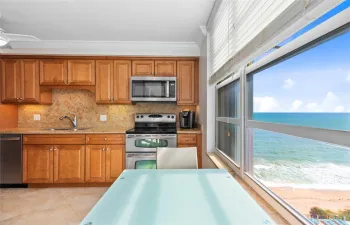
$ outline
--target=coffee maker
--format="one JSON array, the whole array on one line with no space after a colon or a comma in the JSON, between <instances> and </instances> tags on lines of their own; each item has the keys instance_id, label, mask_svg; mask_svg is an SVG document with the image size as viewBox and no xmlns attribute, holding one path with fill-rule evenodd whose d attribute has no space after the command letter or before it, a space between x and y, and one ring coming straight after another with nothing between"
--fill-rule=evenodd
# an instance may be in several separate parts
<instances>
[{"instance_id":1,"label":"coffee maker","mask_svg":"<svg viewBox=\"0 0 350 225\"><path fill-rule=\"evenodd\" d=\"M184 110L179 113L180 128L185 129L190 129L195 128L195 112L191 110Z\"/></svg>"}]
</instances>

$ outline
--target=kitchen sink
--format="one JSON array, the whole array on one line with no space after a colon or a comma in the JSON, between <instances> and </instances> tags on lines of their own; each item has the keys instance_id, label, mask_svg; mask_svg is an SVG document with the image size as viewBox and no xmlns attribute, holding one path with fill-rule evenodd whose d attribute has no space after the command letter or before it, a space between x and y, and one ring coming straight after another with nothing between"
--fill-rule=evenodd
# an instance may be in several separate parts
<instances>
[{"instance_id":1,"label":"kitchen sink","mask_svg":"<svg viewBox=\"0 0 350 225\"><path fill-rule=\"evenodd\" d=\"M92 129L90 128L75 128L77 129L71 128L46 128L42 130L58 131L66 131L64 130L71 131L76 131L83 130Z\"/></svg>"}]
</instances>

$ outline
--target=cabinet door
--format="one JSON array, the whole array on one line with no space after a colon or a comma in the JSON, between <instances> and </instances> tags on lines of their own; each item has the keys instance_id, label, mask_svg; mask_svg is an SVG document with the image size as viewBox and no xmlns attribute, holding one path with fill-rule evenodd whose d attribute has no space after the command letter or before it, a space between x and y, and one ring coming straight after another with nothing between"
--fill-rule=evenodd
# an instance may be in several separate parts
<instances>
[{"instance_id":1,"label":"cabinet door","mask_svg":"<svg viewBox=\"0 0 350 225\"><path fill-rule=\"evenodd\" d=\"M68 63L68 84L71 85L95 85L95 60L69 60Z\"/></svg>"},{"instance_id":2,"label":"cabinet door","mask_svg":"<svg viewBox=\"0 0 350 225\"><path fill-rule=\"evenodd\" d=\"M177 64L177 78L178 82L177 87L178 99L177 104L180 105L184 104L185 105L194 104L195 102L195 76L194 65L194 61L178 61Z\"/></svg>"},{"instance_id":3,"label":"cabinet door","mask_svg":"<svg viewBox=\"0 0 350 225\"><path fill-rule=\"evenodd\" d=\"M39 64L38 60L21 60L21 77L20 82L21 80L20 90L21 94L20 95L23 100L20 102L31 103L39 103L40 101L39 79Z\"/></svg>"},{"instance_id":4,"label":"cabinet door","mask_svg":"<svg viewBox=\"0 0 350 225\"><path fill-rule=\"evenodd\" d=\"M130 86L131 66L131 61L125 60L116 60L118 61L114 61L114 67L113 86L113 90L114 88L113 95L113 101L116 103L129 104L131 103L130 98Z\"/></svg>"},{"instance_id":5,"label":"cabinet door","mask_svg":"<svg viewBox=\"0 0 350 225\"><path fill-rule=\"evenodd\" d=\"M53 183L53 147L49 145L23 145L23 183Z\"/></svg>"},{"instance_id":6,"label":"cabinet door","mask_svg":"<svg viewBox=\"0 0 350 225\"><path fill-rule=\"evenodd\" d=\"M97 60L96 63L96 102L99 103L111 103L112 99L113 91L113 79L114 69L113 60Z\"/></svg>"},{"instance_id":7,"label":"cabinet door","mask_svg":"<svg viewBox=\"0 0 350 225\"><path fill-rule=\"evenodd\" d=\"M2 61L1 72L1 91L2 96L1 101L4 103L17 103L19 98L20 98L20 61L18 60L4 60Z\"/></svg>"},{"instance_id":8,"label":"cabinet door","mask_svg":"<svg viewBox=\"0 0 350 225\"><path fill-rule=\"evenodd\" d=\"M54 183L80 183L84 182L85 156L85 145L58 145L54 147Z\"/></svg>"},{"instance_id":9,"label":"cabinet door","mask_svg":"<svg viewBox=\"0 0 350 225\"><path fill-rule=\"evenodd\" d=\"M132 62L132 76L145 76L154 75L154 61L152 60L136 60Z\"/></svg>"},{"instance_id":10,"label":"cabinet door","mask_svg":"<svg viewBox=\"0 0 350 225\"><path fill-rule=\"evenodd\" d=\"M176 61L155 61L155 76L176 76Z\"/></svg>"},{"instance_id":11,"label":"cabinet door","mask_svg":"<svg viewBox=\"0 0 350 225\"><path fill-rule=\"evenodd\" d=\"M40 85L66 85L67 83L67 61L65 60L51 60L47 59L49 60L40 60Z\"/></svg>"},{"instance_id":12,"label":"cabinet door","mask_svg":"<svg viewBox=\"0 0 350 225\"><path fill-rule=\"evenodd\" d=\"M85 172L86 176L85 179L86 182L105 182L105 150L106 146L104 145L86 145L86 163Z\"/></svg>"},{"instance_id":13,"label":"cabinet door","mask_svg":"<svg viewBox=\"0 0 350 225\"><path fill-rule=\"evenodd\" d=\"M107 144L105 153L106 155L106 182L114 182L116 178L117 179L124 169L124 162L125 158L124 157L125 153L125 149L124 145L108 145Z\"/></svg>"}]
</instances>

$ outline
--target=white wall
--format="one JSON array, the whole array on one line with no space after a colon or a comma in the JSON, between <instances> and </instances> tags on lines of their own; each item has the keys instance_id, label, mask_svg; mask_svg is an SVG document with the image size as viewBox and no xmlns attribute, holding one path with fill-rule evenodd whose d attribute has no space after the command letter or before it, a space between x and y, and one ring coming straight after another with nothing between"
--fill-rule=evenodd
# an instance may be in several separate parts
<instances>
[{"instance_id":1,"label":"white wall","mask_svg":"<svg viewBox=\"0 0 350 225\"><path fill-rule=\"evenodd\" d=\"M206 37L201 44L200 52L199 71L199 122L202 126L202 135L203 159L203 168L216 168L212 161L206 156L206 152L213 152L215 145L215 85L209 86L208 80L210 76L208 72L208 42Z\"/></svg>"}]
</instances>

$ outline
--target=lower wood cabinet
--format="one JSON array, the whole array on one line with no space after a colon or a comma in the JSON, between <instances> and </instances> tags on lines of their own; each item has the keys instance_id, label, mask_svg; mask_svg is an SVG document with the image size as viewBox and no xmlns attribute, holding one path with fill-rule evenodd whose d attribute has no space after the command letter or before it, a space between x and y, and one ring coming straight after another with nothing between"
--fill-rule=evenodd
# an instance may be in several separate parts
<instances>
[{"instance_id":1,"label":"lower wood cabinet","mask_svg":"<svg viewBox=\"0 0 350 225\"><path fill-rule=\"evenodd\" d=\"M124 168L124 161L125 149L124 145L86 145L86 165L85 169L86 173L86 177L85 182L113 182L122 172Z\"/></svg>"},{"instance_id":2,"label":"lower wood cabinet","mask_svg":"<svg viewBox=\"0 0 350 225\"><path fill-rule=\"evenodd\" d=\"M177 139L177 145L179 148L184 147L197 147L197 153L198 167L201 168L202 168L202 139L201 134L178 134Z\"/></svg>"},{"instance_id":3,"label":"lower wood cabinet","mask_svg":"<svg viewBox=\"0 0 350 225\"><path fill-rule=\"evenodd\" d=\"M84 182L85 154L85 145L23 145L23 183L80 183Z\"/></svg>"},{"instance_id":4,"label":"lower wood cabinet","mask_svg":"<svg viewBox=\"0 0 350 225\"><path fill-rule=\"evenodd\" d=\"M53 159L54 155L52 149L53 149L51 145L23 145L23 183L53 183Z\"/></svg>"},{"instance_id":5,"label":"lower wood cabinet","mask_svg":"<svg viewBox=\"0 0 350 225\"><path fill-rule=\"evenodd\" d=\"M85 145L56 145L53 150L54 154L54 183L81 183L85 181L84 177L85 161Z\"/></svg>"}]
</instances>

